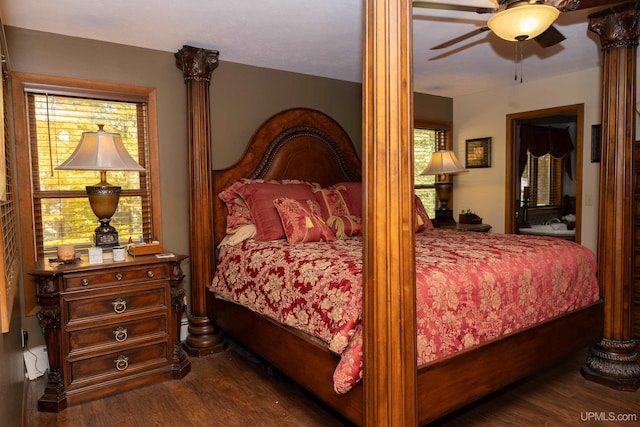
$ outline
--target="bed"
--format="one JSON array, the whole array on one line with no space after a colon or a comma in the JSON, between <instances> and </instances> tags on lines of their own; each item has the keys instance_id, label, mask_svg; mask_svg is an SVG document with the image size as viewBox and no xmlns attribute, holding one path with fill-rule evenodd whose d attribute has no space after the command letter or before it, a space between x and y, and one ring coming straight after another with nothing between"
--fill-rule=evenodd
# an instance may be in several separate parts
<instances>
[{"instance_id":1,"label":"bed","mask_svg":"<svg viewBox=\"0 0 640 427\"><path fill-rule=\"evenodd\" d=\"M490 337L478 344L469 345L420 364L418 371L418 421L424 424L492 392L538 369L591 344L601 336L603 320L602 303L596 295L591 301L565 313L555 314L543 321L526 326L516 331L504 331L497 337ZM213 193L217 195L243 178L254 180L297 180L316 184L323 188L339 183L356 182L361 179L361 166L349 137L333 119L317 111L308 109L291 109L277 114L265 122L254 134L242 158L229 169L213 171ZM217 298L214 292L205 292L207 314L225 333L259 355L354 423L363 424L363 393L362 380L337 393L335 389L334 372L342 359L321 340L277 321L250 308L232 302L229 297ZM220 198L214 197L214 239L217 247L227 233L227 207ZM434 235L448 231L430 231ZM250 243L242 242L240 248Z\"/></svg>"}]
</instances>

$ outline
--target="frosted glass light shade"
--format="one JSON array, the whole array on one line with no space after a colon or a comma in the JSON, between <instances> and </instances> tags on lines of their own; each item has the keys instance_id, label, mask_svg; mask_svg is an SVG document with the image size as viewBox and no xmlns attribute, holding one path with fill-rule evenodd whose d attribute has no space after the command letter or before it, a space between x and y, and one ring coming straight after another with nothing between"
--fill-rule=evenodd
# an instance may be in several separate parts
<instances>
[{"instance_id":1,"label":"frosted glass light shade","mask_svg":"<svg viewBox=\"0 0 640 427\"><path fill-rule=\"evenodd\" d=\"M508 41L516 41L530 39L534 38L541 34L548 29L559 16L559 10L555 7L549 5L539 4L526 4L519 6L515 6L497 13L488 20L487 25L498 37Z\"/></svg>"}]
</instances>

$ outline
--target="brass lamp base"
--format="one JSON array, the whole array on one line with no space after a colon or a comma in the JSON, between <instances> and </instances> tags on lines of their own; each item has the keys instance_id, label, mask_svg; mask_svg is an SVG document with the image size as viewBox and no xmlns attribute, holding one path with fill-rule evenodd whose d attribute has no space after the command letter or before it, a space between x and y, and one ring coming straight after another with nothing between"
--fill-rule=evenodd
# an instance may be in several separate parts
<instances>
[{"instance_id":1,"label":"brass lamp base","mask_svg":"<svg viewBox=\"0 0 640 427\"><path fill-rule=\"evenodd\" d=\"M453 215L453 211L447 207L449 199L451 198L452 193L453 183L446 181L435 182L434 186L436 191L436 195L441 204L440 208L436 210L436 221L439 226L455 226L456 222Z\"/></svg>"},{"instance_id":2,"label":"brass lamp base","mask_svg":"<svg viewBox=\"0 0 640 427\"><path fill-rule=\"evenodd\" d=\"M95 229L94 238L94 243L96 247L101 247L104 249L110 249L119 245L118 233L116 229L109 224L111 219L107 218L108 219L99 219L101 225Z\"/></svg>"},{"instance_id":3,"label":"brass lamp base","mask_svg":"<svg viewBox=\"0 0 640 427\"><path fill-rule=\"evenodd\" d=\"M453 216L453 210L445 208L435 210L436 216L436 222L438 227L443 226L454 226L457 224Z\"/></svg>"},{"instance_id":4,"label":"brass lamp base","mask_svg":"<svg viewBox=\"0 0 640 427\"><path fill-rule=\"evenodd\" d=\"M115 228L110 225L111 218L115 212L117 208L121 191L121 187L108 184L103 178L99 184L92 186L86 186L86 189L91 207L94 213L98 218L100 225L95 229L94 240L95 246L105 249L110 249L119 245L118 234Z\"/></svg>"}]
</instances>

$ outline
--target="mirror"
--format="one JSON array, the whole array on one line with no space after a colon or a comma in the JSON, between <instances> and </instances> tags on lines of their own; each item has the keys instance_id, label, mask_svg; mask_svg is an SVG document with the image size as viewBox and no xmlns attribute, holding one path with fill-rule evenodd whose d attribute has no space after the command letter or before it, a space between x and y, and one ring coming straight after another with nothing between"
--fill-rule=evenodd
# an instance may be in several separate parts
<instances>
[{"instance_id":1,"label":"mirror","mask_svg":"<svg viewBox=\"0 0 640 427\"><path fill-rule=\"evenodd\" d=\"M505 227L505 233L539 234L568 239L580 242L582 170L583 114L583 104L572 105L507 115L507 161Z\"/></svg>"}]
</instances>

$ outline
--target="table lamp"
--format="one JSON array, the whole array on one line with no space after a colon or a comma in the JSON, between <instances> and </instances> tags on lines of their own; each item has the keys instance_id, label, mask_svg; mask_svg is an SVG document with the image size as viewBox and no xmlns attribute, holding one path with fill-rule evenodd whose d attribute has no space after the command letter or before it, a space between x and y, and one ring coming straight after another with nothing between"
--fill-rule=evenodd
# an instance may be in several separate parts
<instances>
[{"instance_id":1,"label":"table lamp","mask_svg":"<svg viewBox=\"0 0 640 427\"><path fill-rule=\"evenodd\" d=\"M100 171L100 182L92 186L85 186L92 210L101 224L95 230L95 245L104 249L109 249L119 245L117 229L110 225L111 218L117 208L122 187L109 184L106 180L106 171L135 171L142 172L146 170L136 162L127 151L124 145L120 134L103 131L103 125L98 124L98 132L83 132L80 142L70 157L55 169L58 170L95 170Z\"/></svg>"},{"instance_id":2,"label":"table lamp","mask_svg":"<svg viewBox=\"0 0 640 427\"><path fill-rule=\"evenodd\" d=\"M436 221L439 226L456 225L452 210L447 207L448 202L451 197L452 193L453 182L449 181L447 175L462 172L466 172L466 170L460 163L452 150L439 150L434 152L429 163L426 168L422 171L421 175L438 175L438 178L434 185L437 197L440 202L440 208L436 210Z\"/></svg>"}]
</instances>

